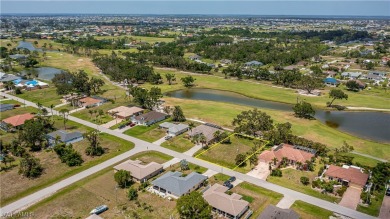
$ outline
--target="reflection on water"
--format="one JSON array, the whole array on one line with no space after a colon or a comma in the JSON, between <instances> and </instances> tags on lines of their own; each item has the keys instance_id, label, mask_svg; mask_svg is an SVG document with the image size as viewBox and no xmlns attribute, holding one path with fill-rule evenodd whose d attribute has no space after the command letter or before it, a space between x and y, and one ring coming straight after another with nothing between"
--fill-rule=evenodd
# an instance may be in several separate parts
<instances>
[{"instance_id":1,"label":"reflection on water","mask_svg":"<svg viewBox=\"0 0 390 219\"><path fill-rule=\"evenodd\" d=\"M336 128L356 136L382 142L390 143L390 113L378 112L363 112L341 111L330 111L316 110L315 118L327 125L333 128ZM245 96L230 92L208 89L188 89L184 90L180 90L166 93L167 96L185 99L204 100L230 103L260 108L264 108L283 111L292 111L292 105L245 97Z\"/></svg>"},{"instance_id":2,"label":"reflection on water","mask_svg":"<svg viewBox=\"0 0 390 219\"><path fill-rule=\"evenodd\" d=\"M30 74L33 77L38 77L39 79L46 80L52 80L56 74L59 74L63 71L60 69L49 67L40 67L38 68L34 68L25 70L21 72L22 75L26 75Z\"/></svg>"}]
</instances>

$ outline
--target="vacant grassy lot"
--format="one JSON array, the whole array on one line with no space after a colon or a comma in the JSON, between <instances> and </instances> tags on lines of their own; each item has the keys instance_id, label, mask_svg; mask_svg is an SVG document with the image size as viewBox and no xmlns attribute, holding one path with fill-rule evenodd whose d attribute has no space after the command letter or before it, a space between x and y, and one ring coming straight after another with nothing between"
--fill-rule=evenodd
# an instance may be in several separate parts
<instances>
[{"instance_id":1,"label":"vacant grassy lot","mask_svg":"<svg viewBox=\"0 0 390 219\"><path fill-rule=\"evenodd\" d=\"M27 106L29 107L19 107L12 110L5 111L0 113L0 120L1 120L14 116L27 113L36 113L39 111L36 108Z\"/></svg>"},{"instance_id":2,"label":"vacant grassy lot","mask_svg":"<svg viewBox=\"0 0 390 219\"><path fill-rule=\"evenodd\" d=\"M341 132L338 130L327 126L316 120L308 120L296 118L293 113L266 109L259 109L264 112L265 112L271 116L275 123L284 123L288 121L292 124L292 128L293 134L318 142L324 143L330 148L338 148L342 146L344 141L353 146L356 151L385 159L390 160L390 145L366 140ZM250 107L239 105L198 100L189 100L173 98L164 98L167 105L180 105L186 117L189 118L199 119L208 122L217 124L226 127L232 128L231 122L241 111L253 109Z\"/></svg>"},{"instance_id":3,"label":"vacant grassy lot","mask_svg":"<svg viewBox=\"0 0 390 219\"><path fill-rule=\"evenodd\" d=\"M298 213L302 219L327 219L334 214L332 212L321 208L302 201L298 201L295 201L291 208L292 209Z\"/></svg>"},{"instance_id":4,"label":"vacant grassy lot","mask_svg":"<svg viewBox=\"0 0 390 219\"><path fill-rule=\"evenodd\" d=\"M129 158L133 160L137 160L137 159L143 162L144 163L149 163L153 161L157 163L163 164L164 163L172 159L174 157L155 151L146 151L135 154Z\"/></svg>"},{"instance_id":5,"label":"vacant grassy lot","mask_svg":"<svg viewBox=\"0 0 390 219\"><path fill-rule=\"evenodd\" d=\"M270 204L276 205L283 197L283 195L254 185L249 183L243 182L237 186L232 189L232 192L238 193L238 194L242 195L244 200L247 200L250 204L250 209L254 212L252 218L255 218Z\"/></svg>"},{"instance_id":6,"label":"vacant grassy lot","mask_svg":"<svg viewBox=\"0 0 390 219\"><path fill-rule=\"evenodd\" d=\"M235 79L224 79L220 77L205 75L201 75L197 74L192 76L197 79L195 82L198 88L206 88L230 91L244 95L249 97L280 102L292 104L296 104L297 93L292 89L286 89L273 86L270 82L249 82L244 80L240 81ZM365 107L390 109L390 93L385 96L372 95L371 93L367 92L360 93L343 90L349 95L348 100L338 100L334 103L347 106ZM330 99L328 96L329 88L322 91L323 95L319 97L305 97L306 101L314 105L318 108L325 108L326 104ZM163 92L181 89L185 89L182 83L174 85L168 85L168 83L164 83L163 85L159 85ZM177 71L156 69L156 72L160 72L165 79L163 75L167 73L174 73L178 82L181 80L179 79L188 75L188 74ZM145 87L150 87L156 85L145 85Z\"/></svg>"},{"instance_id":7,"label":"vacant grassy lot","mask_svg":"<svg viewBox=\"0 0 390 219\"><path fill-rule=\"evenodd\" d=\"M304 176L309 178L311 183L315 176L317 176L318 168L319 170L319 165L316 166L316 170L312 172L308 171L301 171L294 169L290 169L292 168L282 170L284 176L280 177L268 176L267 181L277 184L290 189L310 195L316 197L332 202L337 202L337 203L342 199L339 197L337 197L320 193L320 192L311 188L311 184L307 185L308 186L303 185L300 181L300 177Z\"/></svg>"},{"instance_id":8,"label":"vacant grassy lot","mask_svg":"<svg viewBox=\"0 0 390 219\"><path fill-rule=\"evenodd\" d=\"M96 207L103 204L107 205L110 209L99 216L105 218L167 218L171 215L177 216L175 209L176 201L169 201L147 192L138 192L138 205L136 201L129 201L127 198L127 189L116 189L116 183L114 180L114 172L111 167L104 170L78 182L60 191L56 194L32 207L27 210L34 212L34 217L39 218L59 217L74 218L86 218L91 210ZM134 184L133 187L138 187L138 184ZM146 205L150 207L145 208Z\"/></svg>"},{"instance_id":9,"label":"vacant grassy lot","mask_svg":"<svg viewBox=\"0 0 390 219\"><path fill-rule=\"evenodd\" d=\"M235 162L236 155L241 153L244 154L249 151L253 147L253 143L251 139L243 138L234 135L230 137L231 141L231 144L220 144L214 147L210 146L213 147L202 154L203 149L196 154L202 153L197 158L209 161L210 162L215 163L228 168L232 169L237 166ZM246 173L250 170L249 162L247 162L246 166L240 167L235 170Z\"/></svg>"},{"instance_id":10,"label":"vacant grassy lot","mask_svg":"<svg viewBox=\"0 0 390 219\"><path fill-rule=\"evenodd\" d=\"M125 134L144 140L149 142L153 142L165 136L166 134L166 130L161 128L159 128L159 124L163 122L165 121L163 121L149 126L145 126L139 125L135 126L132 128L124 132L124 134Z\"/></svg>"},{"instance_id":11,"label":"vacant grassy lot","mask_svg":"<svg viewBox=\"0 0 390 219\"><path fill-rule=\"evenodd\" d=\"M33 179L28 179L23 177L18 174L18 167L15 167L6 172L2 172L0 182L1 188L1 206L5 205L20 198L30 194L57 182L70 176L80 172L102 162L120 154L133 148L134 147L133 143L125 141L114 136L108 135L104 133L100 135L100 140L101 144L106 151L106 153L99 157L90 157L85 154L85 150L88 145L87 139L74 144L74 148L82 154L84 162L81 166L73 167L69 167L65 164L61 162L57 155L54 151L48 151L34 152L33 155L41 160L41 163L44 169L44 173L39 178ZM84 133L87 129L76 123L69 123L68 126L73 128L67 130L78 130Z\"/></svg>"},{"instance_id":12,"label":"vacant grassy lot","mask_svg":"<svg viewBox=\"0 0 390 219\"><path fill-rule=\"evenodd\" d=\"M187 151L193 147L195 145L189 139L185 138L185 134L181 134L181 135L175 137L168 140L161 144L161 146L178 152L183 152Z\"/></svg>"},{"instance_id":13,"label":"vacant grassy lot","mask_svg":"<svg viewBox=\"0 0 390 219\"><path fill-rule=\"evenodd\" d=\"M49 86L51 87L29 91L25 91L24 90L22 94L17 95L17 97L22 98L35 103L41 103L43 106L50 107L51 104L56 105L61 104L61 103L60 99L63 97L56 93L56 89L53 84Z\"/></svg>"}]
</instances>

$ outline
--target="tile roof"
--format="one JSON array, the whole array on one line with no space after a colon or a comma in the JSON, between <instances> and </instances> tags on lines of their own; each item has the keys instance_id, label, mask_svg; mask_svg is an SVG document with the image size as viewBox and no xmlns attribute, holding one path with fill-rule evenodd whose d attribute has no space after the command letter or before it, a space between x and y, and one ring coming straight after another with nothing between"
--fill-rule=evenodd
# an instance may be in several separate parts
<instances>
[{"instance_id":1,"label":"tile roof","mask_svg":"<svg viewBox=\"0 0 390 219\"><path fill-rule=\"evenodd\" d=\"M273 205L268 205L268 206L257 219L298 219L300 218L299 214L297 213L293 210L289 209L285 209L279 208Z\"/></svg>"},{"instance_id":2,"label":"tile roof","mask_svg":"<svg viewBox=\"0 0 390 219\"><path fill-rule=\"evenodd\" d=\"M346 166L341 167L333 165L330 165L328 169L326 170L325 175L328 176L342 179L361 186L363 187L366 183L369 175L363 172L361 168L356 167L352 166Z\"/></svg>"},{"instance_id":3,"label":"tile roof","mask_svg":"<svg viewBox=\"0 0 390 219\"><path fill-rule=\"evenodd\" d=\"M155 162L151 162L145 165L141 164L142 163L139 159L134 161L132 160L128 160L118 165L114 166L114 169L119 170L124 170L129 171L134 178L138 179L142 179L158 170L162 170L163 166L162 165Z\"/></svg>"},{"instance_id":4,"label":"tile roof","mask_svg":"<svg viewBox=\"0 0 390 219\"><path fill-rule=\"evenodd\" d=\"M34 115L30 113L25 113L27 114L23 114L10 117L3 120L2 120L3 122L11 125L15 127L21 125L23 125L25 122L26 121L31 119L34 118L35 115Z\"/></svg>"},{"instance_id":5,"label":"tile roof","mask_svg":"<svg viewBox=\"0 0 390 219\"><path fill-rule=\"evenodd\" d=\"M214 133L220 129L213 127L202 124L196 127L189 131L188 132L188 133L191 137L202 133L206 138L208 142L214 139Z\"/></svg>"},{"instance_id":6,"label":"tile roof","mask_svg":"<svg viewBox=\"0 0 390 219\"><path fill-rule=\"evenodd\" d=\"M270 151L267 151L269 150L263 152L259 155L259 159L267 162L271 162L275 157L277 158L279 162L285 157L290 160L297 162L305 163L305 161L310 160L313 156L314 158L314 154L301 150L295 148L291 145L287 144L283 144L278 146Z\"/></svg>"},{"instance_id":7,"label":"tile roof","mask_svg":"<svg viewBox=\"0 0 390 219\"><path fill-rule=\"evenodd\" d=\"M159 187L171 192L175 195L179 197L188 192L195 186L199 184L207 179L207 176L202 175L195 172L191 172L191 173L184 177L181 177L182 173L177 171L175 172L169 172L160 177L153 181L152 180L152 184Z\"/></svg>"},{"instance_id":8,"label":"tile roof","mask_svg":"<svg viewBox=\"0 0 390 219\"><path fill-rule=\"evenodd\" d=\"M135 114L143 111L143 109L138 107L132 107L120 106L115 108L107 111L109 112L107 113L113 113L117 112L117 114L115 115L122 117L127 117L131 116Z\"/></svg>"},{"instance_id":9,"label":"tile roof","mask_svg":"<svg viewBox=\"0 0 390 219\"><path fill-rule=\"evenodd\" d=\"M229 214L235 216L239 215L242 212L249 206L248 202L244 200L241 200L241 195L234 193L231 195L229 195L225 193L228 189L228 188L219 184L214 184L213 186L206 190L203 194L203 198L213 207Z\"/></svg>"}]
</instances>

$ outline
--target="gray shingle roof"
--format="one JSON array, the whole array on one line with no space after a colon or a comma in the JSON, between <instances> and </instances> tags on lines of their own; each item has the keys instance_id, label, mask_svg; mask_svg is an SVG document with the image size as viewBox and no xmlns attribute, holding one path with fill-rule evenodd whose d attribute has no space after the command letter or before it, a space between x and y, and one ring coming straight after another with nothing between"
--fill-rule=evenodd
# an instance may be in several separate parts
<instances>
[{"instance_id":1,"label":"gray shingle roof","mask_svg":"<svg viewBox=\"0 0 390 219\"><path fill-rule=\"evenodd\" d=\"M48 134L46 134L54 139L57 137L55 136L60 136L61 139L59 140L62 142L67 142L74 139L83 137L82 133L78 132L74 132L68 133L66 131L62 130L59 130L52 132Z\"/></svg>"},{"instance_id":2,"label":"gray shingle roof","mask_svg":"<svg viewBox=\"0 0 390 219\"><path fill-rule=\"evenodd\" d=\"M140 121L144 121L146 122L156 120L161 118L164 117L164 118L167 117L167 114L162 113L154 111L151 111L149 112L135 117L135 120Z\"/></svg>"},{"instance_id":3,"label":"gray shingle roof","mask_svg":"<svg viewBox=\"0 0 390 219\"><path fill-rule=\"evenodd\" d=\"M262 213L257 219L268 219L272 218L277 219L298 219L301 217L293 210L289 209L285 209L279 208L273 205L269 205Z\"/></svg>"},{"instance_id":4,"label":"gray shingle roof","mask_svg":"<svg viewBox=\"0 0 390 219\"><path fill-rule=\"evenodd\" d=\"M177 171L175 172L169 172L158 178L152 182L152 184L159 187L171 192L173 194L179 197L191 190L193 187L199 184L207 179L207 177L201 174L199 174L195 172L193 172L188 175L184 177L181 177L182 173Z\"/></svg>"}]
</instances>

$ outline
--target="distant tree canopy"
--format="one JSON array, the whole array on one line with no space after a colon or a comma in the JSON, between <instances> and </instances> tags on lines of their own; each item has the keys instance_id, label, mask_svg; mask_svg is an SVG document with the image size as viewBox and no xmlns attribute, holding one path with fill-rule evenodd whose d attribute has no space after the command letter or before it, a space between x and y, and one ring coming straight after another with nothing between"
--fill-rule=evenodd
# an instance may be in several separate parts
<instances>
[{"instance_id":1,"label":"distant tree canopy","mask_svg":"<svg viewBox=\"0 0 390 219\"><path fill-rule=\"evenodd\" d=\"M59 74L55 75L56 76L52 80L57 90L57 93L61 95L66 94L68 94L74 92L83 93L89 95L100 92L101 88L105 83L102 79L97 78L93 77L89 78L88 74L85 71L81 70L80 71L72 73L66 72L64 71Z\"/></svg>"},{"instance_id":2,"label":"distant tree canopy","mask_svg":"<svg viewBox=\"0 0 390 219\"><path fill-rule=\"evenodd\" d=\"M241 112L233 121L232 123L235 127L234 131L237 133L242 133L253 136L256 135L256 132L260 131L262 132L271 130L273 127L273 121L270 116L263 112L262 112L255 108L256 109Z\"/></svg>"},{"instance_id":3,"label":"distant tree canopy","mask_svg":"<svg viewBox=\"0 0 390 219\"><path fill-rule=\"evenodd\" d=\"M133 101L140 105L142 107L148 109L152 109L158 105L159 99L163 96L161 92L161 89L157 87L153 87L149 90L143 88L137 87L130 87L129 90L130 95L132 95L133 99Z\"/></svg>"}]
</instances>

